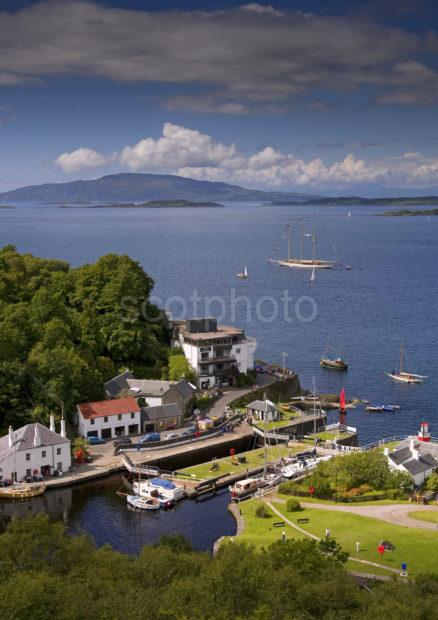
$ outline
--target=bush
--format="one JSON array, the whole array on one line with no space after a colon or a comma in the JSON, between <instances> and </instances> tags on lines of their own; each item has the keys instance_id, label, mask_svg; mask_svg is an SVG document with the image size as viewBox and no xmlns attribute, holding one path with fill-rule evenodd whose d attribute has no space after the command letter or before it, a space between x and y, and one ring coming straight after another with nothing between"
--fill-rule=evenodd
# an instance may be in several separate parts
<instances>
[{"instance_id":1,"label":"bush","mask_svg":"<svg viewBox=\"0 0 438 620\"><path fill-rule=\"evenodd\" d=\"M270 513L265 505L266 504L260 503L262 504L258 504L255 510L255 513L256 517L266 519L266 518L270 518Z\"/></svg>"},{"instance_id":2,"label":"bush","mask_svg":"<svg viewBox=\"0 0 438 620\"><path fill-rule=\"evenodd\" d=\"M280 494L289 495L308 496L309 494L307 490L303 488L300 484L292 481L288 481L283 483L279 485L278 490Z\"/></svg>"},{"instance_id":3,"label":"bush","mask_svg":"<svg viewBox=\"0 0 438 620\"><path fill-rule=\"evenodd\" d=\"M293 498L291 498L287 500L286 507L287 512L298 512L303 510L303 509L299 501Z\"/></svg>"},{"instance_id":4,"label":"bush","mask_svg":"<svg viewBox=\"0 0 438 620\"><path fill-rule=\"evenodd\" d=\"M403 500L407 498L406 494L402 489L398 488L394 489L389 489L386 493L386 497L391 500Z\"/></svg>"}]
</instances>

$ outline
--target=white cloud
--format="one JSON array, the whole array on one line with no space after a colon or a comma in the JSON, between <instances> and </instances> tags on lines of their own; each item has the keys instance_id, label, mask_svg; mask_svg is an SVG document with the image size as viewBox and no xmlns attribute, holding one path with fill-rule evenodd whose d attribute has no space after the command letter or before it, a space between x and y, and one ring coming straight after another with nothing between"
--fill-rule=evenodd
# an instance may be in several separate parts
<instances>
[{"instance_id":1,"label":"white cloud","mask_svg":"<svg viewBox=\"0 0 438 620\"><path fill-rule=\"evenodd\" d=\"M160 138L146 137L134 145L124 147L120 152L107 157L93 150L84 147L58 157L55 163L67 172L74 172L86 167L97 167L116 161L133 171L142 172L150 171L171 173L200 180L221 181L238 184L251 188L292 189L296 187L321 190L325 188L352 189L356 186L377 183L382 185L404 187L424 187L438 182L438 158L430 158L416 152L403 153L396 157L388 157L382 161L367 162L349 153L341 160L328 163L321 158L305 160L279 150L269 145L254 153L248 155L234 143L225 144L202 132L165 122Z\"/></svg>"},{"instance_id":2,"label":"white cloud","mask_svg":"<svg viewBox=\"0 0 438 620\"><path fill-rule=\"evenodd\" d=\"M53 162L65 172L70 173L77 172L84 168L96 168L105 165L109 160L102 154L92 149L86 147L82 147L70 152L66 152L62 154Z\"/></svg>"},{"instance_id":3,"label":"white cloud","mask_svg":"<svg viewBox=\"0 0 438 620\"><path fill-rule=\"evenodd\" d=\"M120 162L133 170L152 169L173 169L186 166L200 168L213 166L218 167L225 167L240 163L241 158L235 145L233 144L227 146L196 130L189 129L170 123L164 123L162 136L156 140L152 138L145 138L133 146L126 146L122 151L119 157Z\"/></svg>"},{"instance_id":4,"label":"white cloud","mask_svg":"<svg viewBox=\"0 0 438 620\"><path fill-rule=\"evenodd\" d=\"M279 17L283 15L283 13L277 10L271 5L264 5L257 3L248 3L248 4L240 6L240 10L256 13L254 14L269 14L274 16Z\"/></svg>"}]
</instances>

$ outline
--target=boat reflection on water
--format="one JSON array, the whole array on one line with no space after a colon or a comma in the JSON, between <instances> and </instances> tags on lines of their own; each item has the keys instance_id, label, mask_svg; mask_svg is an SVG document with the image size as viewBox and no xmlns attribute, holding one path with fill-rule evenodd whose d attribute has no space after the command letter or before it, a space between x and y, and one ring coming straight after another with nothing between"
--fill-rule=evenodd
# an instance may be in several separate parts
<instances>
[{"instance_id":1,"label":"boat reflection on water","mask_svg":"<svg viewBox=\"0 0 438 620\"><path fill-rule=\"evenodd\" d=\"M40 513L47 513L52 518L56 520L62 520L67 524L68 517L68 513L72 506L73 489L70 487L65 487L54 490L47 490L45 494L31 499L0 501L0 520L3 528L7 525L12 518L24 518L28 516L34 516Z\"/></svg>"}]
</instances>

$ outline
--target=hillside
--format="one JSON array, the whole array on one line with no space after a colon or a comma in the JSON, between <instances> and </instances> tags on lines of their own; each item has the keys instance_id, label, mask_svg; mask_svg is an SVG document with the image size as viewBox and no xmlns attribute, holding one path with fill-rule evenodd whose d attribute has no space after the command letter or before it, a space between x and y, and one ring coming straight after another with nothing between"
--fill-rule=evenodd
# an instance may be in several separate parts
<instances>
[{"instance_id":1,"label":"hillside","mask_svg":"<svg viewBox=\"0 0 438 620\"><path fill-rule=\"evenodd\" d=\"M312 199L311 195L295 193L269 192L246 189L239 186L220 182L201 181L172 175L123 173L106 176L92 180L81 180L64 183L36 185L20 188L0 194L0 202L38 202L47 203L110 202L114 203L141 202L156 200L222 201L264 201L268 202L293 200L298 202Z\"/></svg>"}]
</instances>

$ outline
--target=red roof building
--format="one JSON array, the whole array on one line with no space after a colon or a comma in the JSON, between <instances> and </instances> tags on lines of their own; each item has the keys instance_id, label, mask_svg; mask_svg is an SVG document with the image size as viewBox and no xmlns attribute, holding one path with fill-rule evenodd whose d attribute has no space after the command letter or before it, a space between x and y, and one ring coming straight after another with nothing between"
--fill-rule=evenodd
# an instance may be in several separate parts
<instances>
[{"instance_id":1,"label":"red roof building","mask_svg":"<svg viewBox=\"0 0 438 620\"><path fill-rule=\"evenodd\" d=\"M78 405L79 410L83 417L83 418L88 419L100 417L104 417L135 412L140 413L140 409L135 398L130 397L126 398L83 403Z\"/></svg>"}]
</instances>

